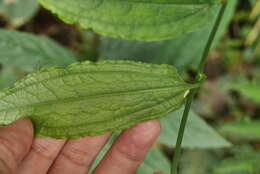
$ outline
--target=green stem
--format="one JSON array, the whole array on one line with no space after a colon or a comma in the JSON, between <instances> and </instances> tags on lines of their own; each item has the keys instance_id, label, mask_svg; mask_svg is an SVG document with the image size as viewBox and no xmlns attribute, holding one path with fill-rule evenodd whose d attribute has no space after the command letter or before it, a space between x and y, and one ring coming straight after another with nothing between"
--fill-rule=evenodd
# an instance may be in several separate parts
<instances>
[{"instance_id":1,"label":"green stem","mask_svg":"<svg viewBox=\"0 0 260 174\"><path fill-rule=\"evenodd\" d=\"M186 125L188 118L189 113L194 97L196 94L198 90L198 88L197 88L190 90L190 93L187 98L185 108L181 122L180 129L179 127L178 137L177 139L175 153L173 157L173 161L171 170L171 174L177 174L178 166L181 153L181 146L183 138ZM208 41L201 59L201 61L199 65L198 72L196 79L197 81L200 77L200 74L203 72L205 64L214 40L216 34L218 29L225 10L227 5L228 4L224 3L223 4L219 12L216 20L212 30L209 37Z\"/></svg>"}]
</instances>

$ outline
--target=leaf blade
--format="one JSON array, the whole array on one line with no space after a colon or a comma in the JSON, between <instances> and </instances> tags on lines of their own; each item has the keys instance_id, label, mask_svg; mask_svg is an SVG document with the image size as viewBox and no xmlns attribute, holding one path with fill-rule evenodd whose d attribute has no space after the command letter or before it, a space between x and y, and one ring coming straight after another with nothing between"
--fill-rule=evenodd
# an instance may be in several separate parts
<instances>
[{"instance_id":1,"label":"leaf blade","mask_svg":"<svg viewBox=\"0 0 260 174\"><path fill-rule=\"evenodd\" d=\"M173 39L159 42L149 42L149 43L141 41L128 40L109 38L105 37L101 37L100 41L99 50L100 54L99 55L99 60L113 60L122 59L129 60L142 61L159 64L164 63L172 65L176 67L180 72L185 70L187 68L194 68L198 66L201 57L207 41L215 20L212 20L212 22L204 27L200 30L192 33L177 37ZM220 30L218 31L216 39L214 41L214 47L217 45L224 33L234 13L237 2L237 0L228 0L228 7L225 12L223 19L220 25ZM219 7L216 7L211 10L216 14L214 17L218 14Z\"/></svg>"},{"instance_id":2,"label":"leaf blade","mask_svg":"<svg viewBox=\"0 0 260 174\"><path fill-rule=\"evenodd\" d=\"M178 35L180 35L194 31L201 27L206 23L211 20L214 15L211 12L211 8L219 1L215 0L205 0L201 1L193 0L187 0L183 1L175 0L167 0L163 1L151 0L147 0L143 1L139 0L130 0L126 1L114 0L106 0L108 1L99 0L95 1L89 0L84 1L80 0L71 1L67 0L58 1L50 0L38 0L42 5L58 15L64 21L71 24L78 24L83 28L90 28L100 34L113 37L119 37L127 39L131 39L151 41L168 39Z\"/></svg>"},{"instance_id":3,"label":"leaf blade","mask_svg":"<svg viewBox=\"0 0 260 174\"><path fill-rule=\"evenodd\" d=\"M210 148L215 148L230 147L231 145L228 141L223 138L211 127L202 119L193 112L190 112L190 117L187 123L187 127L185 132L184 135L183 143L183 147L191 149L198 148L203 148L201 149ZM167 117L161 119L162 129L160 137L158 139L159 142L166 145L171 146L175 146L178 134L179 126L181 121L181 117L183 112L183 108L170 115Z\"/></svg>"},{"instance_id":4,"label":"leaf blade","mask_svg":"<svg viewBox=\"0 0 260 174\"><path fill-rule=\"evenodd\" d=\"M74 64L66 68L52 68L33 73L28 76L13 87L3 91L0 97L0 107L1 123L7 124L22 115L26 115L30 117L34 123L36 128L36 134L39 136L51 136L57 138L71 138L83 136L93 136L130 127L136 123L159 118L177 109L183 104L185 92L196 86L185 83L177 73L176 69L171 66L165 65L156 65L132 62L128 61L102 61L97 63L87 62Z\"/></svg>"},{"instance_id":5,"label":"leaf blade","mask_svg":"<svg viewBox=\"0 0 260 174\"><path fill-rule=\"evenodd\" d=\"M21 71L25 73L31 72L41 68L44 68L52 66L66 66L76 61L77 55L65 48L61 46L52 40L44 36L38 36L27 33L15 31L0 29L0 63L3 67L1 74L3 80L3 86L5 87L9 86L14 83L17 78L17 70ZM7 71L9 75L7 76Z\"/></svg>"}]
</instances>

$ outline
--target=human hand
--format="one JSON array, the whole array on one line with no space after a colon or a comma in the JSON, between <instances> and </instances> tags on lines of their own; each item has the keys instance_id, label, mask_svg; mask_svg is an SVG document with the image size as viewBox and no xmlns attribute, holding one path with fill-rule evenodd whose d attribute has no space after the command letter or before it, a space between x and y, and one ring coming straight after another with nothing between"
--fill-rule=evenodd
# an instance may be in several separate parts
<instances>
[{"instance_id":1,"label":"human hand","mask_svg":"<svg viewBox=\"0 0 260 174\"><path fill-rule=\"evenodd\" d=\"M0 174L75 174L86 174L90 168L95 158L104 145L105 145L111 134L93 137L86 137L79 139L63 140L59 140L51 138L33 138L33 127L31 121L26 118L22 118L17 121L5 127L0 128ZM150 121L148 122L138 124L122 133L117 140L112 146L104 158L97 167L94 172L94 174L134 174L144 158L149 149L155 141L159 134L160 130L160 125L159 121Z\"/></svg>"}]
</instances>

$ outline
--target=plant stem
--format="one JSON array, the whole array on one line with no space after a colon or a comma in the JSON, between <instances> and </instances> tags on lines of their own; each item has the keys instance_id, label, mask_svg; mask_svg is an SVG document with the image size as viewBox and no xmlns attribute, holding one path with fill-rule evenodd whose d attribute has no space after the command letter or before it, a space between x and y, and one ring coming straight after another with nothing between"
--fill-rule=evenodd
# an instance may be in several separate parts
<instances>
[{"instance_id":1,"label":"plant stem","mask_svg":"<svg viewBox=\"0 0 260 174\"><path fill-rule=\"evenodd\" d=\"M171 174L177 174L179 161L181 153L181 146L187 121L188 119L189 112L193 101L193 99L198 90L198 88L197 88L190 90L190 93L187 98L185 108L181 122L180 129L179 127L178 137L177 139L175 153L173 157L173 161L171 170ZM209 37L208 41L201 59L198 69L198 73L196 79L197 81L200 77L200 74L204 71L204 67L206 63L207 58L209 54L213 42L218 29L222 18L226 8L227 4L228 3L224 2L221 7L214 25Z\"/></svg>"}]
</instances>

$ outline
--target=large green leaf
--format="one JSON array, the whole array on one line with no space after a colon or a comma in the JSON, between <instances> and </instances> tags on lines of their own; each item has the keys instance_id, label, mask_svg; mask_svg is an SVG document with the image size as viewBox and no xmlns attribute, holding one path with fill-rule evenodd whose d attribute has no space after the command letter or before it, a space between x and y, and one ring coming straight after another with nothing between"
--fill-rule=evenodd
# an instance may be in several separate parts
<instances>
[{"instance_id":1,"label":"large green leaf","mask_svg":"<svg viewBox=\"0 0 260 174\"><path fill-rule=\"evenodd\" d=\"M53 66L65 66L72 63L76 61L77 55L59 45L55 42L48 38L43 36L37 36L30 34L15 31L11 31L0 29L0 64L4 65L1 75L3 80L4 86L8 86L8 85L12 84L17 77L14 77L16 73L15 72L17 68L25 72L31 72L38 68Z\"/></svg>"},{"instance_id":2,"label":"large green leaf","mask_svg":"<svg viewBox=\"0 0 260 174\"><path fill-rule=\"evenodd\" d=\"M56 68L44 69L29 75L14 86L5 90L0 93L0 124L7 124L22 116L27 116L31 118L35 126L35 133L39 136L49 136L57 138L71 138L83 136L93 136L129 127L137 123L149 120L158 119L180 108L184 101L188 90L198 86L198 84L191 85L184 82L178 74L175 68L169 65L157 65L126 61L102 61L97 63L87 62L74 64L66 68Z\"/></svg>"},{"instance_id":3,"label":"large green leaf","mask_svg":"<svg viewBox=\"0 0 260 174\"><path fill-rule=\"evenodd\" d=\"M68 23L77 23L84 28L90 28L99 33L109 36L126 38L126 39L149 40L160 40L172 38L172 37L194 31L202 27L210 21L214 20L214 13L212 10L215 4L219 4L219 0L142 0L65 0L38 0L42 5L58 15L62 19Z\"/></svg>"},{"instance_id":4,"label":"large green leaf","mask_svg":"<svg viewBox=\"0 0 260 174\"><path fill-rule=\"evenodd\" d=\"M121 59L142 61L161 64L162 63L172 64L181 70L188 67L195 67L199 62L208 39L209 35L214 23L213 19L209 24L199 31L191 33L186 35L180 36L170 40L158 42L148 42L126 40L110 38L105 37L101 37L99 48L99 57L101 60L108 59ZM228 0L228 7L225 12L221 24L214 42L215 47L223 35L234 13L235 8L238 0ZM211 9L217 15L219 7Z\"/></svg>"},{"instance_id":5,"label":"large green leaf","mask_svg":"<svg viewBox=\"0 0 260 174\"><path fill-rule=\"evenodd\" d=\"M218 133L203 120L193 112L191 112L189 118L184 135L183 144L182 146L186 148L214 148L229 147L230 143L219 135ZM181 109L166 117L161 119L162 129L161 134L158 140L161 143L170 146L175 146L177 138L183 111L183 109Z\"/></svg>"},{"instance_id":6,"label":"large green leaf","mask_svg":"<svg viewBox=\"0 0 260 174\"><path fill-rule=\"evenodd\" d=\"M38 2L35 0L0 0L0 15L7 19L10 24L15 26L19 26L23 24L33 16L38 9Z\"/></svg>"}]
</instances>

